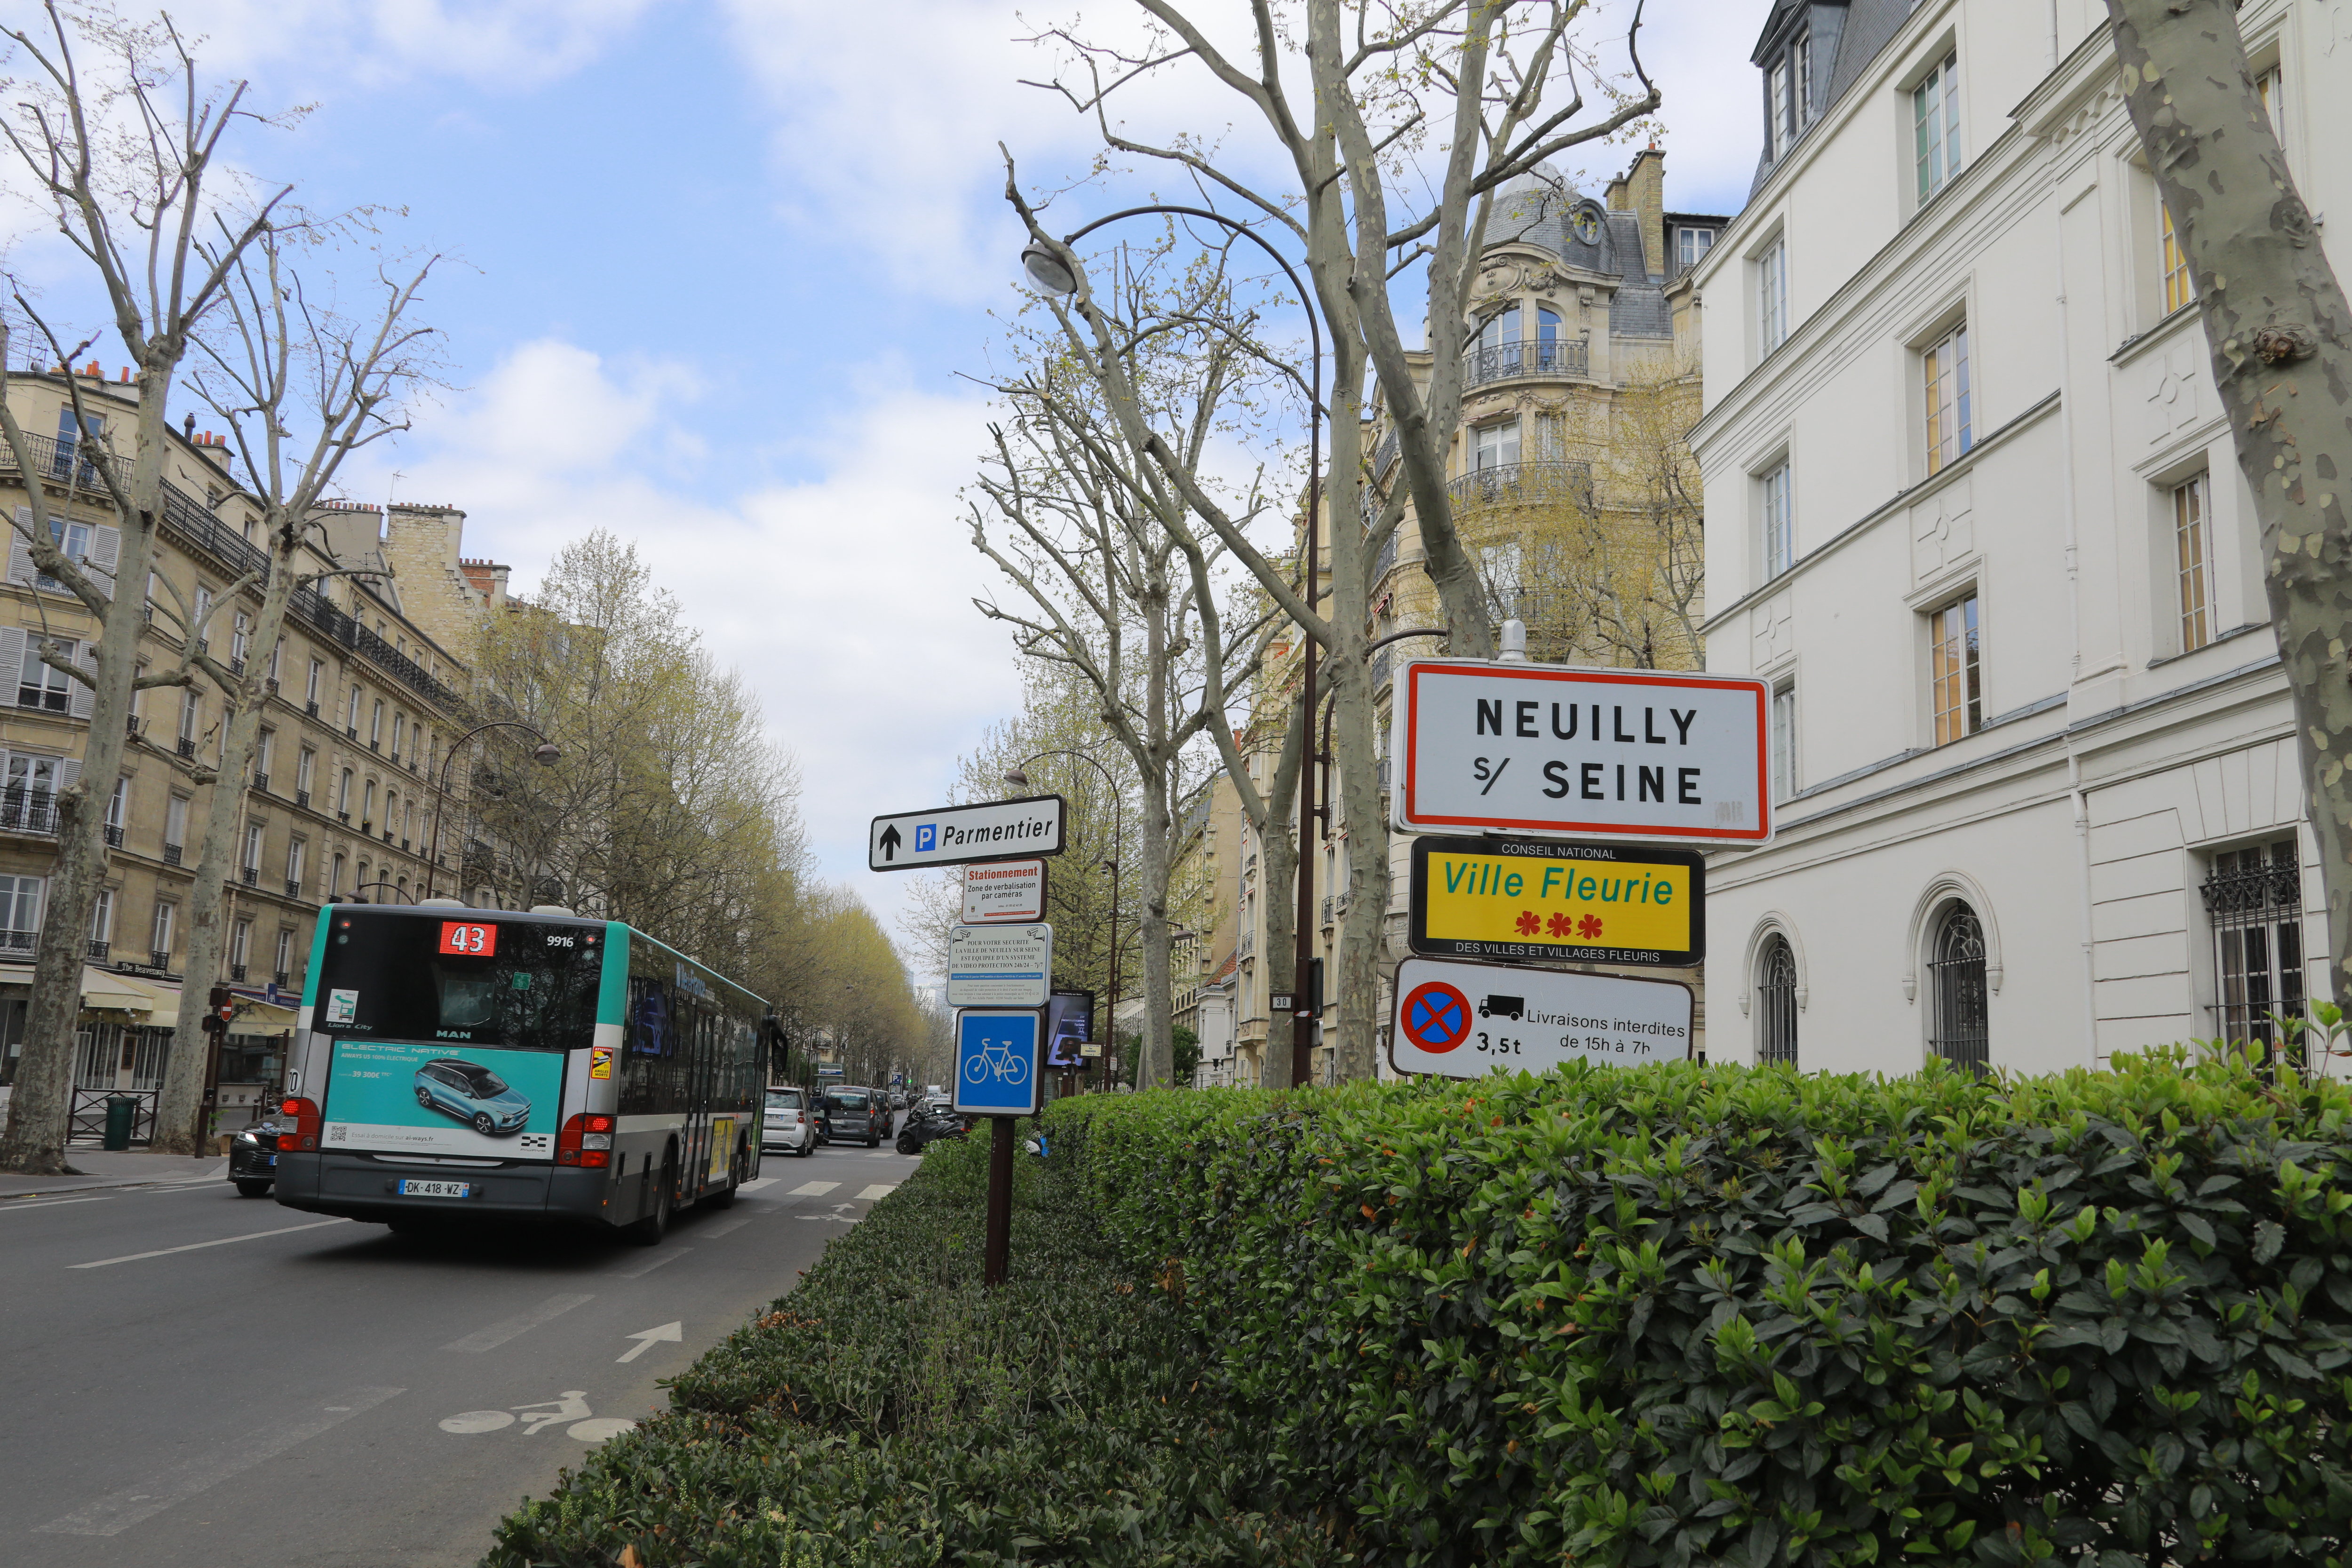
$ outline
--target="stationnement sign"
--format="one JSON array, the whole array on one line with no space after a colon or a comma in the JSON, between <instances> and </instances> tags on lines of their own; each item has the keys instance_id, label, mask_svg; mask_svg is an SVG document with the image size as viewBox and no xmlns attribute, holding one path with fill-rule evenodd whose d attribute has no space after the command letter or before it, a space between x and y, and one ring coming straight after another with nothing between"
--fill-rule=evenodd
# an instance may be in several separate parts
<instances>
[{"instance_id":1,"label":"stationnement sign","mask_svg":"<svg viewBox=\"0 0 2352 1568\"><path fill-rule=\"evenodd\" d=\"M1701 845L1759 845L1771 838L1766 682L1742 678L1442 659L1408 661L1395 677L1391 752L1397 765L1392 798L1396 827L1419 832L1470 829Z\"/></svg>"},{"instance_id":2,"label":"stationnement sign","mask_svg":"<svg viewBox=\"0 0 2352 1568\"><path fill-rule=\"evenodd\" d=\"M1675 982L1414 957L1398 966L1390 1051L1391 1064L1402 1072L1475 1079L1498 1067L1539 1072L1575 1059L1616 1066L1687 1058L1691 1048L1694 1003L1691 987Z\"/></svg>"},{"instance_id":3,"label":"stationnement sign","mask_svg":"<svg viewBox=\"0 0 2352 1568\"><path fill-rule=\"evenodd\" d=\"M947 965L946 1003L952 1007L1045 1007L1048 999L1053 950L1053 928L1047 923L1000 925L960 925L950 928Z\"/></svg>"},{"instance_id":4,"label":"stationnement sign","mask_svg":"<svg viewBox=\"0 0 2352 1568\"><path fill-rule=\"evenodd\" d=\"M1502 837L1465 838L1423 836L1413 839L1407 937L1412 952L1423 955L1507 960L1532 959L1685 967L1703 962L1705 945L1705 864L1697 851Z\"/></svg>"},{"instance_id":5,"label":"stationnement sign","mask_svg":"<svg viewBox=\"0 0 2352 1568\"><path fill-rule=\"evenodd\" d=\"M1065 849L1066 809L1063 796L1045 795L882 816L873 818L869 829L869 868L877 871L923 868L966 863L1057 855Z\"/></svg>"},{"instance_id":6,"label":"stationnement sign","mask_svg":"<svg viewBox=\"0 0 2352 1568\"><path fill-rule=\"evenodd\" d=\"M975 864L963 873L962 920L967 923L1042 921L1045 917L1045 864L1041 858Z\"/></svg>"}]
</instances>

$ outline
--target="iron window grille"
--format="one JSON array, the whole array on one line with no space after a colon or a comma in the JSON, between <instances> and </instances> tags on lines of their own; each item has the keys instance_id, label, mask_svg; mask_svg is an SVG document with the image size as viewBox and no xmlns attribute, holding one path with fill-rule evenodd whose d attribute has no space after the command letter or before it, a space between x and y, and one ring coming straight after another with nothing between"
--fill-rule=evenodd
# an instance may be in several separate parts
<instances>
[{"instance_id":1,"label":"iron window grille","mask_svg":"<svg viewBox=\"0 0 2352 1568\"><path fill-rule=\"evenodd\" d=\"M1966 903L1956 902L1946 907L1936 926L1928 965L1933 1012L1930 1050L1952 1064L1981 1074L1989 1066L1988 984L1985 943L1980 921Z\"/></svg>"},{"instance_id":2,"label":"iron window grille","mask_svg":"<svg viewBox=\"0 0 2352 1568\"><path fill-rule=\"evenodd\" d=\"M2213 933L2217 1000L2212 1005L2217 1037L2236 1045L2257 1044L2275 1048L2281 1039L2277 1018L2301 1016L2305 1004L2299 861L2294 839L2216 854L2210 875L2200 889Z\"/></svg>"},{"instance_id":3,"label":"iron window grille","mask_svg":"<svg viewBox=\"0 0 2352 1568\"><path fill-rule=\"evenodd\" d=\"M1759 1063L1798 1065L1797 973L1792 948L1785 937L1776 933L1767 938L1759 959L1758 984L1760 1006Z\"/></svg>"}]
</instances>

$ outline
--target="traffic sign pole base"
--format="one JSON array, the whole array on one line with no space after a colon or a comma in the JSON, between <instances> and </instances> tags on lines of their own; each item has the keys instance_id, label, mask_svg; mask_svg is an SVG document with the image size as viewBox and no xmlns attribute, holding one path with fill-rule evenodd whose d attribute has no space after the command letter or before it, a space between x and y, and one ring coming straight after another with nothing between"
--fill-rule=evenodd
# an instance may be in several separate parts
<instances>
[{"instance_id":1,"label":"traffic sign pole base","mask_svg":"<svg viewBox=\"0 0 2352 1568\"><path fill-rule=\"evenodd\" d=\"M1014 1141L1013 1117L996 1116L990 1118L992 1127L986 1209L983 1273L983 1287L993 1288L1004 1284L1007 1274Z\"/></svg>"}]
</instances>

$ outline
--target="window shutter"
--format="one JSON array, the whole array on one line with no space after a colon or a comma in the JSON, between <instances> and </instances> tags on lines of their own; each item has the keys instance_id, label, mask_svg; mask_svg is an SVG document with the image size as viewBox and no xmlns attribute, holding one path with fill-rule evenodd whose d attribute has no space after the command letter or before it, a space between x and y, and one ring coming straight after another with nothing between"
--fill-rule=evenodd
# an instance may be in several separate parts
<instances>
[{"instance_id":1,"label":"window shutter","mask_svg":"<svg viewBox=\"0 0 2352 1568\"><path fill-rule=\"evenodd\" d=\"M16 508L16 524L10 531L9 554L6 580L20 586L33 586L37 574L27 540L33 522L31 510L26 506Z\"/></svg>"},{"instance_id":2,"label":"window shutter","mask_svg":"<svg viewBox=\"0 0 2352 1568\"><path fill-rule=\"evenodd\" d=\"M94 689L77 680L69 682L68 710L71 717L86 720L91 718L94 709ZM76 646L72 662L95 675L97 663L94 644L83 643Z\"/></svg>"},{"instance_id":3,"label":"window shutter","mask_svg":"<svg viewBox=\"0 0 2352 1568\"><path fill-rule=\"evenodd\" d=\"M26 643L26 633L21 627L0 627L0 707L16 705Z\"/></svg>"},{"instance_id":4,"label":"window shutter","mask_svg":"<svg viewBox=\"0 0 2352 1568\"><path fill-rule=\"evenodd\" d=\"M93 525L89 553L85 565L102 591L110 597L114 590L114 575L119 560L121 537L120 530L111 526Z\"/></svg>"},{"instance_id":5,"label":"window shutter","mask_svg":"<svg viewBox=\"0 0 2352 1568\"><path fill-rule=\"evenodd\" d=\"M79 777L82 766L81 759L68 757L59 760L58 790L60 795L73 786Z\"/></svg>"}]
</instances>

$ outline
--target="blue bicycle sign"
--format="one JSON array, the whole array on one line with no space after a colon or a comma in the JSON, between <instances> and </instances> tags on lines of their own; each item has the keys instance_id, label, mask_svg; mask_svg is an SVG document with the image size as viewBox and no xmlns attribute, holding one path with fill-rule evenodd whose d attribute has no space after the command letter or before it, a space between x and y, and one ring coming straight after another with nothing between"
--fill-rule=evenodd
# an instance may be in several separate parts
<instances>
[{"instance_id":1,"label":"blue bicycle sign","mask_svg":"<svg viewBox=\"0 0 2352 1568\"><path fill-rule=\"evenodd\" d=\"M959 1112L999 1115L1033 1113L1037 1108L1038 1075L1036 1065L1042 1034L1041 1016L1036 1010L965 1010L958 1015L954 1107Z\"/></svg>"}]
</instances>

